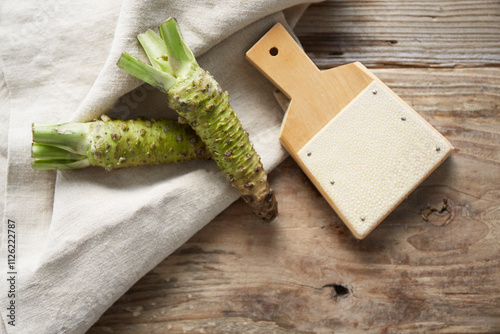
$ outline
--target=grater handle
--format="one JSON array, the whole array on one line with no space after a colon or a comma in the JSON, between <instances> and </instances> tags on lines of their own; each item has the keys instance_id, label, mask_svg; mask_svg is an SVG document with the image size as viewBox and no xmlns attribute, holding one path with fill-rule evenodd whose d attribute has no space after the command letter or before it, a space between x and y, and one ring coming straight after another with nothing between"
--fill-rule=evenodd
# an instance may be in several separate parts
<instances>
[{"instance_id":1,"label":"grater handle","mask_svg":"<svg viewBox=\"0 0 500 334\"><path fill-rule=\"evenodd\" d=\"M265 34L246 54L247 59L290 99L295 95L294 93L313 87L320 81L320 71L283 26L278 22L274 27Z\"/></svg>"}]
</instances>

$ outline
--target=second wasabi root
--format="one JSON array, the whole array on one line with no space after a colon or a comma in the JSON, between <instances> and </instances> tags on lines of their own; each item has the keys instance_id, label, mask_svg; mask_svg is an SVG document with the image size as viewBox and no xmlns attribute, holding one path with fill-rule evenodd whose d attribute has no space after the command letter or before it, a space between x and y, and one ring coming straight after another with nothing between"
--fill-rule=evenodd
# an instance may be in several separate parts
<instances>
[{"instance_id":1,"label":"second wasabi root","mask_svg":"<svg viewBox=\"0 0 500 334\"><path fill-rule=\"evenodd\" d=\"M129 120L112 120L104 115L101 120L85 123L69 123L56 125L35 123L33 127L33 142L32 146L33 168L39 170L62 169L77 169L92 166L99 166L109 170L120 168L180 162L197 159L210 159L210 154L205 145L190 127L171 120L149 120L145 118L140 118Z\"/></svg>"}]
</instances>

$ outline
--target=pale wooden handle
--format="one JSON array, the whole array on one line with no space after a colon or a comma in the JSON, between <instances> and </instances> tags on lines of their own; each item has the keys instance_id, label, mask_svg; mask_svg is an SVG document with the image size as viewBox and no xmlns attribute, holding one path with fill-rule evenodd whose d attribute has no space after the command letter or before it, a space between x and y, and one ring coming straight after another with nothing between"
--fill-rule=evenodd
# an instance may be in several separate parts
<instances>
[{"instance_id":1,"label":"pale wooden handle","mask_svg":"<svg viewBox=\"0 0 500 334\"><path fill-rule=\"evenodd\" d=\"M289 98L293 98L294 92L304 88L314 86L319 80L320 71L281 24L277 23L274 27L259 40L246 54L247 59L258 69Z\"/></svg>"}]
</instances>

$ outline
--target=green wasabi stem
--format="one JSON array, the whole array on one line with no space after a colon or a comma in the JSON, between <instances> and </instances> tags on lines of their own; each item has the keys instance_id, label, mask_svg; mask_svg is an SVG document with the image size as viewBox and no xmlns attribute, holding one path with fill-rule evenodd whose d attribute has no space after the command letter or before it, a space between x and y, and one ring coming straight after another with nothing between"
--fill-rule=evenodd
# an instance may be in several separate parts
<instances>
[{"instance_id":1,"label":"green wasabi stem","mask_svg":"<svg viewBox=\"0 0 500 334\"><path fill-rule=\"evenodd\" d=\"M177 111L183 121L189 124L204 142L211 153L212 158L234 187L238 189L243 198L253 209L256 215L266 221L272 221L277 215L277 204L274 194L267 181L267 176L260 159L249 139L248 133L245 131L229 103L229 95L219 85L213 77L202 69L189 49L185 44L181 35L179 27L175 19L171 18L159 27L160 37L150 30L138 36L139 41L144 49L152 66L147 65L141 61L127 54L123 54L118 63L119 67L130 74L156 87L167 94L169 107ZM172 77L177 80L170 87L164 84L165 80ZM160 80L155 81L159 71L163 72L165 77ZM141 69L141 73L137 75L137 68ZM142 73L146 70L150 71L148 75Z\"/></svg>"},{"instance_id":2,"label":"green wasabi stem","mask_svg":"<svg viewBox=\"0 0 500 334\"><path fill-rule=\"evenodd\" d=\"M35 170L78 169L93 166L99 166L109 170L119 168L180 162L196 159L210 159L210 153L203 142L189 126L180 124L172 120L157 120L142 118L130 120L112 120L106 116L102 116L101 120L85 123L68 123L56 125L34 123L32 127L33 133L32 156L33 160L32 165Z\"/></svg>"}]
</instances>

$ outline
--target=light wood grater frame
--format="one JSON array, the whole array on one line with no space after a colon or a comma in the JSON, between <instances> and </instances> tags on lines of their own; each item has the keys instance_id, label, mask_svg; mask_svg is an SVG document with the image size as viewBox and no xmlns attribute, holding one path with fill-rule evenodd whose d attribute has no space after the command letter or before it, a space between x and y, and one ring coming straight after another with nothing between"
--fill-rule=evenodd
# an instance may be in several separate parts
<instances>
[{"instance_id":1,"label":"light wood grater frame","mask_svg":"<svg viewBox=\"0 0 500 334\"><path fill-rule=\"evenodd\" d=\"M318 69L283 26L278 23L247 52L247 59L291 100L281 128L280 141L293 158L352 232L356 238L363 239L391 212L436 168L449 156L453 148L445 138L362 64L357 62L322 71Z\"/></svg>"}]
</instances>

